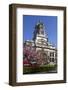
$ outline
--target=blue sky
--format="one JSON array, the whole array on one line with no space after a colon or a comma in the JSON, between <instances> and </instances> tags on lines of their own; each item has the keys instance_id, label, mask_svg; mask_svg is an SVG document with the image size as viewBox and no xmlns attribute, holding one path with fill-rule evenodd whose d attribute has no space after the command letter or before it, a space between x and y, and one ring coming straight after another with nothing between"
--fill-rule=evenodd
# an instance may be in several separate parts
<instances>
[{"instance_id":1,"label":"blue sky","mask_svg":"<svg viewBox=\"0 0 68 90\"><path fill-rule=\"evenodd\" d=\"M57 16L42 16L28 15L24 15L23 18L24 26L23 24L23 29L24 35L23 33L24 39L25 40L32 40L33 36L33 32L35 29L35 25L38 23L36 22L42 21L40 22L44 23L45 27L45 30L48 35L48 38L49 42L50 42L56 46L57 46Z\"/></svg>"}]
</instances>

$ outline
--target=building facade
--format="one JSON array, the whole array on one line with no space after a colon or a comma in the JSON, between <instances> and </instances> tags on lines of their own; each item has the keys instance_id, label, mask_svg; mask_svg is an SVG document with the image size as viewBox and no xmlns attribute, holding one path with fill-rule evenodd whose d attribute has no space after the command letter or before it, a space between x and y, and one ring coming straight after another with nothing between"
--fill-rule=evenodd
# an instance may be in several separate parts
<instances>
[{"instance_id":1,"label":"building facade","mask_svg":"<svg viewBox=\"0 0 68 90\"><path fill-rule=\"evenodd\" d=\"M55 64L57 63L57 48L51 44L50 43L48 40L48 36L45 30L45 27L43 23L41 22L40 22L35 25L35 29L33 33L33 39L32 40L28 40L23 43L26 45L30 45L34 48L35 48L37 52L39 52L42 58L41 60L38 60L37 64L43 65L46 64L50 63Z\"/></svg>"}]
</instances>

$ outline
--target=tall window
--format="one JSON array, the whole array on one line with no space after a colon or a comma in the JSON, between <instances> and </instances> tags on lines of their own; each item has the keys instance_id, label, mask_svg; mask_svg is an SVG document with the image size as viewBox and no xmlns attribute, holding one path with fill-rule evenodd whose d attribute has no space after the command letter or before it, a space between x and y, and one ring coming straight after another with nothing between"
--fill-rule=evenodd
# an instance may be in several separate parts
<instances>
[{"instance_id":1,"label":"tall window","mask_svg":"<svg viewBox=\"0 0 68 90\"><path fill-rule=\"evenodd\" d=\"M54 62L54 58L50 58L50 62Z\"/></svg>"},{"instance_id":2,"label":"tall window","mask_svg":"<svg viewBox=\"0 0 68 90\"><path fill-rule=\"evenodd\" d=\"M54 62L54 58L52 58L52 62Z\"/></svg>"},{"instance_id":3,"label":"tall window","mask_svg":"<svg viewBox=\"0 0 68 90\"><path fill-rule=\"evenodd\" d=\"M54 57L54 52L51 52L50 55L50 57Z\"/></svg>"},{"instance_id":4,"label":"tall window","mask_svg":"<svg viewBox=\"0 0 68 90\"><path fill-rule=\"evenodd\" d=\"M50 62L54 62L54 52L51 52L50 55Z\"/></svg>"}]
</instances>

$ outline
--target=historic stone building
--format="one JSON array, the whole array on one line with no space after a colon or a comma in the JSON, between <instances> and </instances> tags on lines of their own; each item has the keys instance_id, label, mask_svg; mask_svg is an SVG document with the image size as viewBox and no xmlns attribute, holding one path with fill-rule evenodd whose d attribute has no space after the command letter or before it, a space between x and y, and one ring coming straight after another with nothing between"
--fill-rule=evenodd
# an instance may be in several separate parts
<instances>
[{"instance_id":1,"label":"historic stone building","mask_svg":"<svg viewBox=\"0 0 68 90\"><path fill-rule=\"evenodd\" d=\"M44 64L50 63L55 64L57 63L57 48L51 44L50 43L48 40L48 36L46 32L45 31L45 27L43 23L41 22L40 22L35 25L35 29L33 33L33 39L32 40L28 40L24 42L27 46L28 45L31 44L33 48L34 47L35 47L37 51L41 52L41 54L43 57L43 58L42 62L37 62L43 65Z\"/></svg>"}]
</instances>

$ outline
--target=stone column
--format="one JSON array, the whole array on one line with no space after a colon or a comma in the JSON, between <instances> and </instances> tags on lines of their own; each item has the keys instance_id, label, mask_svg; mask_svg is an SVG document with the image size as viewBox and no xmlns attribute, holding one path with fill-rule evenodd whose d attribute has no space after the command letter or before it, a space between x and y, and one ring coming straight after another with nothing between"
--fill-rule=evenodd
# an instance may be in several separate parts
<instances>
[{"instance_id":1,"label":"stone column","mask_svg":"<svg viewBox=\"0 0 68 90\"><path fill-rule=\"evenodd\" d=\"M48 62L50 62L50 52L48 50Z\"/></svg>"}]
</instances>

